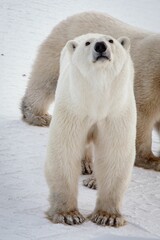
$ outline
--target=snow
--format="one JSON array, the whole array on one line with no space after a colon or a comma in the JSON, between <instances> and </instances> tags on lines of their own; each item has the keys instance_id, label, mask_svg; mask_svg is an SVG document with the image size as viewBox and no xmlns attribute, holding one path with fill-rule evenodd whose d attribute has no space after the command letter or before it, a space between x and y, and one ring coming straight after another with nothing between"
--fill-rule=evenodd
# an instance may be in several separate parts
<instances>
[{"instance_id":1,"label":"snow","mask_svg":"<svg viewBox=\"0 0 160 240\"><path fill-rule=\"evenodd\" d=\"M43 172L48 134L48 128L43 128L30 126L22 122L19 107L20 101L24 93L25 89L38 46L51 30L53 26L66 17L75 13L90 10L94 10L106 12L124 21L139 27L158 32L160 27L160 0L129 0L91 0L61 0L57 1L53 0L47 0L43 1L37 0L0 0L0 97L0 194L0 240L46 240L81 239L85 240L90 239L121 239L113 236L127 236L149 238L160 238L160 187L159 189L160 175L158 172L150 171L134 167L132 181L126 194L123 206L123 212L128 222L127 226L117 229L97 226L89 221L80 226L65 226L60 224L54 225L46 219L44 213L48 207L48 191ZM93 210L96 198L96 191L88 189L82 186L82 180L87 177L81 175L79 185L79 207L82 214L87 215ZM156 154L158 154L159 148L159 139L154 132L154 141L153 148Z\"/></svg>"}]
</instances>

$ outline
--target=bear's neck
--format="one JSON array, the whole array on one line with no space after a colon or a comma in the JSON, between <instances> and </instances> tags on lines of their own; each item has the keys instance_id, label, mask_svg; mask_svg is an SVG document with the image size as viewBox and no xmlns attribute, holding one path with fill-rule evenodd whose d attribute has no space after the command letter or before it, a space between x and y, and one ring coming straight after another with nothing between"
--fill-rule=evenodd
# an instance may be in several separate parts
<instances>
[{"instance_id":1,"label":"bear's neck","mask_svg":"<svg viewBox=\"0 0 160 240\"><path fill-rule=\"evenodd\" d=\"M88 76L84 76L79 72L71 70L69 76L69 86L68 84L69 90L69 102L71 102L71 109L77 113L75 114L80 114L84 117L88 116L90 118L95 121L101 120L107 117L112 108L112 113L115 105L118 105L118 109L121 110L121 105L124 104L128 90L121 86L127 86L111 75L113 73L108 73L105 71L97 71L94 73L89 73Z\"/></svg>"}]
</instances>

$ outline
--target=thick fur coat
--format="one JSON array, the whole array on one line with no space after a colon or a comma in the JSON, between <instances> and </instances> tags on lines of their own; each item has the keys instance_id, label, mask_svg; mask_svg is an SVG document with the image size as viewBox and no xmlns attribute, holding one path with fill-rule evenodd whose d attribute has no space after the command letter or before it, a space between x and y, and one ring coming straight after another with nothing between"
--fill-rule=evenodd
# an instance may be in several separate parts
<instances>
[{"instance_id":1,"label":"thick fur coat","mask_svg":"<svg viewBox=\"0 0 160 240\"><path fill-rule=\"evenodd\" d=\"M124 194L129 182L135 158L136 116L136 107L133 86L134 71L132 62L130 56L130 40L126 37L122 37L117 40L112 37L100 34L87 34L70 41L67 43L62 52L60 62L60 74L55 99L55 106L53 114L54 118L51 122L46 164L45 169L46 177L50 191L50 207L47 213L48 218L55 223L81 224L85 219L78 210L77 202L78 180L81 170L81 160L84 155L85 147L90 136L91 136L94 143L95 161L95 172L98 188L98 193L96 206L94 212L88 217L94 222L101 225L120 226L125 225L125 220L121 214L120 210Z\"/></svg>"},{"instance_id":2,"label":"thick fur coat","mask_svg":"<svg viewBox=\"0 0 160 240\"><path fill-rule=\"evenodd\" d=\"M131 40L131 56L133 60L135 68L135 81L134 88L136 100L138 116L137 128L136 157L136 165L142 167L155 170L160 172L160 157L154 156L151 149L152 139L152 130L155 126L157 130L160 129L160 35L149 32L133 27L118 20L106 14L91 12L85 12L68 18L56 26L41 46L34 65L30 80L27 87L25 95L23 99L21 107L24 120L30 124L42 126L48 126L52 117L47 114L48 107L54 99L54 95L57 83L59 72L59 61L60 53L67 41L83 34L90 32L108 34L116 38L124 35L129 37ZM91 172L91 161L90 157L88 159L83 161L83 172Z\"/></svg>"}]
</instances>

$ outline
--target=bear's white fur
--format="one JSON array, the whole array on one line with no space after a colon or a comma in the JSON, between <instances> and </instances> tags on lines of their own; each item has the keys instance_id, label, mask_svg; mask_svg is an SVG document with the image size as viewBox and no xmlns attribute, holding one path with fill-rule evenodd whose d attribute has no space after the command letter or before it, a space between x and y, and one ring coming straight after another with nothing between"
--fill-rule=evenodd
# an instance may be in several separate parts
<instances>
[{"instance_id":1,"label":"bear's white fur","mask_svg":"<svg viewBox=\"0 0 160 240\"><path fill-rule=\"evenodd\" d=\"M49 219L55 223L80 224L86 219L79 213L77 203L78 180L81 168L81 160L84 154L88 134L94 133L95 155L95 174L97 179L98 191L97 203L94 212L90 215L90 219L97 224L116 226L124 225L125 221L120 212L121 203L130 178L135 156L136 118L136 113L135 100L133 90L133 83L134 71L129 52L130 46L130 42L128 38L122 37L116 40L111 37L106 35L89 33L68 42L62 51L60 61L60 74L57 87L55 100L54 117L51 122L46 164L45 169L46 177L50 191L50 207L47 213ZM95 49L96 43L103 43L107 48L104 52L105 58L100 57Z\"/></svg>"},{"instance_id":2,"label":"bear's white fur","mask_svg":"<svg viewBox=\"0 0 160 240\"><path fill-rule=\"evenodd\" d=\"M155 156L152 152L152 131L155 126L160 135L160 62L160 34L151 32L131 26L105 13L95 12L84 12L73 15L62 21L56 26L45 40L40 47L35 61L27 88L21 104L21 108L24 120L30 124L41 126L48 126L52 117L47 112L50 104L53 102L59 73L59 63L60 53L66 42L76 37L90 32L99 33L112 36L117 39L119 37L124 35L130 38L131 42L131 56L134 63L135 71L135 75L134 88L137 107L137 112L138 116L137 121L136 159L135 166L143 167L147 169L153 169L160 172L160 156ZM87 157L83 156L82 169L82 173L91 173L92 169L90 152Z\"/></svg>"}]
</instances>

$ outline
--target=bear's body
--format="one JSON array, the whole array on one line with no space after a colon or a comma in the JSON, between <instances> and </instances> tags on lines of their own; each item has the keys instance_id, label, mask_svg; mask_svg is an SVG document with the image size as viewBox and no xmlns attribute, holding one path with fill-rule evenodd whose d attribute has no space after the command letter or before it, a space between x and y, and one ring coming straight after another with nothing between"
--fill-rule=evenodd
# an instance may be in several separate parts
<instances>
[{"instance_id":1,"label":"bear's body","mask_svg":"<svg viewBox=\"0 0 160 240\"><path fill-rule=\"evenodd\" d=\"M123 35L128 36L131 40L131 54L135 68L135 92L138 116L137 131L137 148L136 165L160 171L160 158L154 156L151 150L151 146L152 140L151 136L153 127L155 126L160 130L160 49L160 35L149 32L133 27L118 20L106 14L90 12L81 13L68 18L56 26L48 37L41 46L39 53L35 62L31 76L21 107L24 119L27 122L34 125L44 126L49 125L51 117L46 113L51 102L53 101L59 73L59 59L61 50L69 39L73 39L77 36L91 32L106 34L117 38Z\"/></svg>"},{"instance_id":2,"label":"bear's body","mask_svg":"<svg viewBox=\"0 0 160 240\"><path fill-rule=\"evenodd\" d=\"M122 37L116 40L109 36L98 34L87 34L68 42L61 53L60 68L60 74L55 99L54 118L51 122L46 164L46 177L50 191L50 208L47 214L49 219L55 223L78 224L84 222L84 217L79 213L77 203L77 194L78 180L81 168L81 160L84 154L86 144L88 140L88 136L91 135L95 146L95 171L98 187L98 196L95 210L90 217L92 221L103 225L118 226L124 225L125 221L120 212L120 208L124 193L129 182L135 157L136 117L136 109L133 88L133 80L134 74L133 65L129 54L130 42L128 38Z\"/></svg>"}]
</instances>

